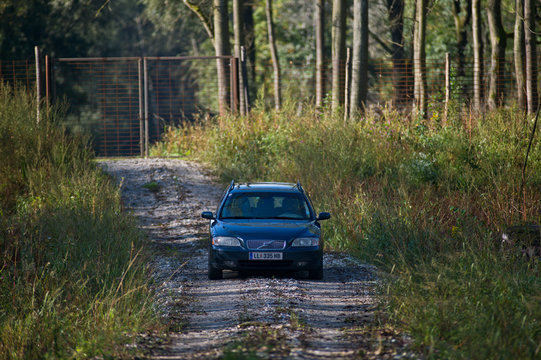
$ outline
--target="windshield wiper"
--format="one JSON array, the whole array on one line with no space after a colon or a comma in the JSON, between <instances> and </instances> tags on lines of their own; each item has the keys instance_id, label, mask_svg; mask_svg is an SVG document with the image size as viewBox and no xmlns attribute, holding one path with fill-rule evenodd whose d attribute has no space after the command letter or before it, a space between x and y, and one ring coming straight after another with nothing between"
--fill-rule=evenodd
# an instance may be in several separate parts
<instances>
[{"instance_id":1,"label":"windshield wiper","mask_svg":"<svg viewBox=\"0 0 541 360\"><path fill-rule=\"evenodd\" d=\"M305 218L299 217L281 216L276 216L274 217L267 217L264 219L279 219L296 220L308 220Z\"/></svg>"}]
</instances>

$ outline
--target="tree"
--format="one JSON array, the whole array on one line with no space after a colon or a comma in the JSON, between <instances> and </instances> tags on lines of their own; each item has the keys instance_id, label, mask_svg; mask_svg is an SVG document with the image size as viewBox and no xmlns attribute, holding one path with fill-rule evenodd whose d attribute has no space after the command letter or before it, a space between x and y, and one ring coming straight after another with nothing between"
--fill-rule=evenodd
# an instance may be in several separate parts
<instances>
[{"instance_id":1,"label":"tree","mask_svg":"<svg viewBox=\"0 0 541 360\"><path fill-rule=\"evenodd\" d=\"M468 43L467 31L469 24L471 20L471 0L466 0L463 9L460 0L453 0L453 16L455 24L456 35L457 43L457 52L456 56L457 70L457 75L461 77L465 76L464 62L465 54L465 50ZM464 16L460 16L461 12L465 12Z\"/></svg>"},{"instance_id":2,"label":"tree","mask_svg":"<svg viewBox=\"0 0 541 360\"><path fill-rule=\"evenodd\" d=\"M217 57L220 57L230 55L229 35L228 16L228 11L227 0L214 0L214 45ZM218 86L219 108L220 114L224 115L228 108L229 92L229 84L227 74L227 66L226 61L222 58L217 58L217 65Z\"/></svg>"},{"instance_id":3,"label":"tree","mask_svg":"<svg viewBox=\"0 0 541 360\"><path fill-rule=\"evenodd\" d=\"M494 109L503 104L504 96L504 66L507 35L502 24L501 11L501 0L487 0L487 14L491 46L491 62L488 99L487 99L489 108Z\"/></svg>"},{"instance_id":4,"label":"tree","mask_svg":"<svg viewBox=\"0 0 541 360\"><path fill-rule=\"evenodd\" d=\"M244 20L243 22L244 26L244 43L246 48L247 64L247 81L250 87L246 99L249 106L249 99L254 97L251 89L255 87L255 82L256 76L255 72L256 66L256 36L254 22L254 6L251 0L244 0L244 12L243 16Z\"/></svg>"},{"instance_id":5,"label":"tree","mask_svg":"<svg viewBox=\"0 0 541 360\"><path fill-rule=\"evenodd\" d=\"M427 96L426 91L426 76L425 72L426 50L426 24L427 0L417 0L415 19L415 27L413 47L414 84L414 97L415 99L414 110L425 117L427 108L426 100Z\"/></svg>"},{"instance_id":6,"label":"tree","mask_svg":"<svg viewBox=\"0 0 541 360\"><path fill-rule=\"evenodd\" d=\"M472 24L473 46L474 63L473 70L473 86L474 98L473 107L476 112L481 112L483 94L482 91L483 57L483 47L481 31L481 21L480 4L481 0L472 0Z\"/></svg>"},{"instance_id":7,"label":"tree","mask_svg":"<svg viewBox=\"0 0 541 360\"><path fill-rule=\"evenodd\" d=\"M325 5L324 0L315 0L314 5L314 18L316 46L316 107L321 107L323 103L323 98L325 90L324 77L324 7Z\"/></svg>"},{"instance_id":8,"label":"tree","mask_svg":"<svg viewBox=\"0 0 541 360\"><path fill-rule=\"evenodd\" d=\"M199 18L209 37L212 41L214 46L216 56L219 57L230 55L228 16L228 4L227 0L213 0L212 14L205 12L206 8L194 3L189 0L183 0L184 4ZM222 58L217 58L218 95L219 105L219 113L224 115L228 108L229 92L229 84L227 74L227 66L226 61Z\"/></svg>"},{"instance_id":9,"label":"tree","mask_svg":"<svg viewBox=\"0 0 541 360\"><path fill-rule=\"evenodd\" d=\"M515 0L515 16L514 39L514 61L517 86L517 104L520 109L526 109L525 73L524 65L525 57L525 45L524 22L523 15L524 17L524 0Z\"/></svg>"},{"instance_id":10,"label":"tree","mask_svg":"<svg viewBox=\"0 0 541 360\"><path fill-rule=\"evenodd\" d=\"M241 59L241 48L244 43L244 36L243 32L244 28L243 21L243 0L233 0L233 18L234 26L233 24L234 32L234 54L237 59ZM246 113L246 102L244 88L245 90L245 83L244 74L243 70L238 72L239 92L239 106L240 114L243 115Z\"/></svg>"},{"instance_id":11,"label":"tree","mask_svg":"<svg viewBox=\"0 0 541 360\"><path fill-rule=\"evenodd\" d=\"M345 37L346 17L345 0L333 0L332 21L332 111L335 113L343 102L344 94L344 84L343 82L345 70L344 62L345 56Z\"/></svg>"},{"instance_id":12,"label":"tree","mask_svg":"<svg viewBox=\"0 0 541 360\"><path fill-rule=\"evenodd\" d=\"M404 30L404 23L403 19L404 15L404 0L387 0L388 19L390 24L391 46L390 51L392 58L393 66L392 77L394 92L393 99L393 103L396 106L403 102L407 97L407 92L406 79L407 75L405 69L407 62L405 58L403 28Z\"/></svg>"},{"instance_id":13,"label":"tree","mask_svg":"<svg viewBox=\"0 0 541 360\"><path fill-rule=\"evenodd\" d=\"M281 79L280 66L276 46L274 31L274 27L272 13L272 0L266 0L266 9L267 27L269 47L270 49L273 66L274 78L274 91L275 109L280 111L281 107L281 84L280 86Z\"/></svg>"},{"instance_id":14,"label":"tree","mask_svg":"<svg viewBox=\"0 0 541 360\"><path fill-rule=\"evenodd\" d=\"M527 110L530 114L536 112L538 104L537 79L537 53L536 44L535 21L536 8L535 7L536 3L535 0L524 0L524 12L525 34L526 69L526 88Z\"/></svg>"},{"instance_id":15,"label":"tree","mask_svg":"<svg viewBox=\"0 0 541 360\"><path fill-rule=\"evenodd\" d=\"M352 115L358 110L364 111L366 103L367 91L368 59L368 0L354 0L353 50L352 69L351 94L350 107L350 114Z\"/></svg>"}]
</instances>

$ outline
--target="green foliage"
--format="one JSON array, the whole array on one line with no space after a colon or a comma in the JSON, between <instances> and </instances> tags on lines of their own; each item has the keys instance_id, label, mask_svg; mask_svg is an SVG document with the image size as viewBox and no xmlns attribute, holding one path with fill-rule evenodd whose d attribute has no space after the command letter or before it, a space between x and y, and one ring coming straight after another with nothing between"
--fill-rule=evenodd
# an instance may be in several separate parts
<instances>
[{"instance_id":1,"label":"green foliage","mask_svg":"<svg viewBox=\"0 0 541 360\"><path fill-rule=\"evenodd\" d=\"M124 356L130 352L123 344L133 341L134 334L155 324L145 277L146 273L142 237L133 219L121 213L119 189L95 165L83 139L68 135L60 125L63 115L57 110L46 111L40 123L36 124L35 103L29 95L0 86L0 185L0 251L3 257L0 272L0 359L65 358L89 358L99 356Z\"/></svg>"},{"instance_id":2,"label":"green foliage","mask_svg":"<svg viewBox=\"0 0 541 360\"><path fill-rule=\"evenodd\" d=\"M306 112L298 117L296 107L289 104L279 113L265 111L261 105L247 117L228 116L169 131L165 141L153 151L166 156L168 149L182 148L181 153L206 161L213 166L224 181L295 181L299 178L312 195L317 210L330 211L334 216L324 225L329 250L349 251L389 272L381 291L388 295L382 306L395 324L406 327L414 336L421 348L435 358L538 358L541 338L540 310L541 285L538 259L527 261L517 252L506 255L500 251L501 230L519 221L519 209L525 209L529 222L541 223L541 142L537 138L530 156L525 197L518 197L522 164L532 123L513 108L499 110L476 120L453 112L444 127L436 120L409 119L385 108L380 116L371 115L346 122L327 113Z\"/></svg>"},{"instance_id":3,"label":"green foliage","mask_svg":"<svg viewBox=\"0 0 541 360\"><path fill-rule=\"evenodd\" d=\"M189 19L181 1L172 1L160 4L152 0L95 0L77 1L71 0L37 1L3 0L0 6L0 49L3 59L25 59L32 58L35 45L39 45L43 53L58 57L74 57L137 56L176 55L180 53L186 53L192 38L204 36L195 19ZM178 36L179 32L186 35Z\"/></svg>"},{"instance_id":4,"label":"green foliage","mask_svg":"<svg viewBox=\"0 0 541 360\"><path fill-rule=\"evenodd\" d=\"M159 192L161 188L161 186L158 182L154 181L150 181L152 182L145 183L143 186L143 188L145 188L152 192Z\"/></svg>"}]
</instances>

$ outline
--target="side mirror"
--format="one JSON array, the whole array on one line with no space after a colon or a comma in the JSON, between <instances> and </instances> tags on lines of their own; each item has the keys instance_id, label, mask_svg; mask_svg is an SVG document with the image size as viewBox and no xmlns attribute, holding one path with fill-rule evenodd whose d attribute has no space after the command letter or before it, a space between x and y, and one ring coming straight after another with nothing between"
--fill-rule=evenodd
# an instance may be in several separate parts
<instances>
[{"instance_id":1,"label":"side mirror","mask_svg":"<svg viewBox=\"0 0 541 360\"><path fill-rule=\"evenodd\" d=\"M201 217L207 219L211 220L215 219L215 218L212 212L208 211L205 211L201 213Z\"/></svg>"},{"instance_id":2,"label":"side mirror","mask_svg":"<svg viewBox=\"0 0 541 360\"><path fill-rule=\"evenodd\" d=\"M323 212L319 213L319 214L317 218L317 220L326 220L331 218L331 214L327 212Z\"/></svg>"}]
</instances>

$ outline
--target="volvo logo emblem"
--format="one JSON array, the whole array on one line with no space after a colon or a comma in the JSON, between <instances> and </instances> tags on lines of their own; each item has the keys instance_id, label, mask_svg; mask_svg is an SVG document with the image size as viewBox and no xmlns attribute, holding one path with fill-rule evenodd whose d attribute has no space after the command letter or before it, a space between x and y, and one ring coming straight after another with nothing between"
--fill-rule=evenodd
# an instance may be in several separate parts
<instances>
[{"instance_id":1,"label":"volvo logo emblem","mask_svg":"<svg viewBox=\"0 0 541 360\"><path fill-rule=\"evenodd\" d=\"M275 240L271 240L271 241L264 242L262 245L257 248L257 249L261 249L266 247L269 246L275 242Z\"/></svg>"}]
</instances>

